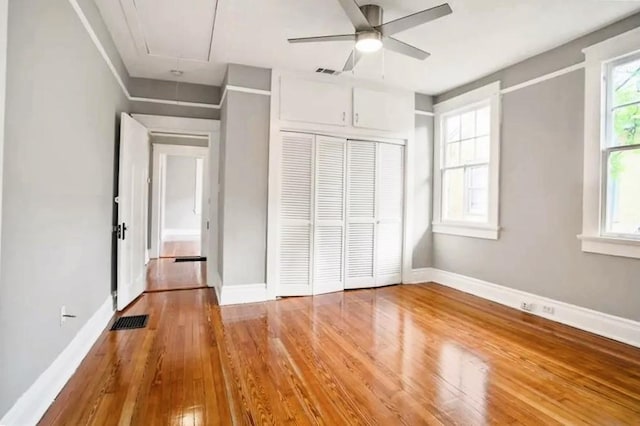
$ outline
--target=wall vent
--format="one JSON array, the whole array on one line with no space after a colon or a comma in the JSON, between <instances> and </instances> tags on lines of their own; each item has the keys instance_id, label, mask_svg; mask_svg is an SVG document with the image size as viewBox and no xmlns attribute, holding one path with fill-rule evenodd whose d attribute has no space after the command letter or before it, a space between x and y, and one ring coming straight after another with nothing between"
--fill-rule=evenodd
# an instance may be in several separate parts
<instances>
[{"instance_id":1,"label":"wall vent","mask_svg":"<svg viewBox=\"0 0 640 426\"><path fill-rule=\"evenodd\" d=\"M315 72L318 73L333 75L338 75L342 73L339 71L334 70L325 68L317 68Z\"/></svg>"}]
</instances>

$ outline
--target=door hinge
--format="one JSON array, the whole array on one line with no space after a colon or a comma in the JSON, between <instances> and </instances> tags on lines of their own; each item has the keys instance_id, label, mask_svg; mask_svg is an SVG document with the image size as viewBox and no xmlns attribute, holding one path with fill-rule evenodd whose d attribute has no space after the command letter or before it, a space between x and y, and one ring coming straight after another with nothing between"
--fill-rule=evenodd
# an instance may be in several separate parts
<instances>
[{"instance_id":1,"label":"door hinge","mask_svg":"<svg viewBox=\"0 0 640 426\"><path fill-rule=\"evenodd\" d=\"M208 220L206 223L206 229L209 230L210 229L210 225Z\"/></svg>"}]
</instances>

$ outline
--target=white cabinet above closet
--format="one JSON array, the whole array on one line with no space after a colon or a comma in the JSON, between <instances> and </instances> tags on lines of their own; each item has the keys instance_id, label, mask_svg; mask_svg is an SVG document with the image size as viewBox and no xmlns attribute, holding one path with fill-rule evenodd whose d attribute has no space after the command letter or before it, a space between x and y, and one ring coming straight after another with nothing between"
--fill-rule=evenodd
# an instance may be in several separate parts
<instances>
[{"instance_id":1,"label":"white cabinet above closet","mask_svg":"<svg viewBox=\"0 0 640 426\"><path fill-rule=\"evenodd\" d=\"M381 135L388 137L404 139L414 131L414 93L390 88L369 82L359 81L345 77L279 75L275 77L273 104L274 117L282 130L324 131L328 134Z\"/></svg>"},{"instance_id":2,"label":"white cabinet above closet","mask_svg":"<svg viewBox=\"0 0 640 426\"><path fill-rule=\"evenodd\" d=\"M280 120L324 124L339 126L346 126L351 112L351 95L350 88L341 85L323 82L289 78L281 80L280 95Z\"/></svg>"},{"instance_id":3,"label":"white cabinet above closet","mask_svg":"<svg viewBox=\"0 0 640 426\"><path fill-rule=\"evenodd\" d=\"M390 131L402 131L412 125L412 113L407 114L407 106L412 101L405 95L386 91L374 90L358 87L353 87L353 126L360 128L374 129Z\"/></svg>"}]
</instances>

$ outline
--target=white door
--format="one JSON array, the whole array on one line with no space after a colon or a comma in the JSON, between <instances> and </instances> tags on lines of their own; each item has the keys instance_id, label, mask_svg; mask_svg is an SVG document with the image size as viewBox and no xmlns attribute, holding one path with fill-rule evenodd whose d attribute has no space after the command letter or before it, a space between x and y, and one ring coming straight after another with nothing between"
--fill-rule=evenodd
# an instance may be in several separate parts
<instances>
[{"instance_id":1,"label":"white door","mask_svg":"<svg viewBox=\"0 0 640 426\"><path fill-rule=\"evenodd\" d=\"M314 135L289 133L282 132L279 148L280 154L279 229L277 252L278 266L278 296L296 296L312 294L312 282L311 278L312 264L313 199L314 177Z\"/></svg>"},{"instance_id":2,"label":"white door","mask_svg":"<svg viewBox=\"0 0 640 426\"><path fill-rule=\"evenodd\" d=\"M313 234L313 262L314 266L313 281L313 294L319 294L343 290L344 286L344 253L345 177L345 159L346 139L342 139L323 136L315 136L315 208Z\"/></svg>"},{"instance_id":3,"label":"white door","mask_svg":"<svg viewBox=\"0 0 640 426\"><path fill-rule=\"evenodd\" d=\"M377 143L364 141L349 141L347 151L347 221L346 254L346 272L345 287L350 289L376 286L375 272L376 250L376 181Z\"/></svg>"},{"instance_id":4,"label":"white door","mask_svg":"<svg viewBox=\"0 0 640 426\"><path fill-rule=\"evenodd\" d=\"M401 283L402 279L403 215L404 193L404 150L403 146L384 143L378 143L377 187L376 254L376 286Z\"/></svg>"},{"instance_id":5,"label":"white door","mask_svg":"<svg viewBox=\"0 0 640 426\"><path fill-rule=\"evenodd\" d=\"M118 245L117 266L118 270L117 291L117 310L123 310L145 290L145 254L147 238L147 228L149 153L149 138L147 129L124 112L121 116L118 204Z\"/></svg>"}]
</instances>

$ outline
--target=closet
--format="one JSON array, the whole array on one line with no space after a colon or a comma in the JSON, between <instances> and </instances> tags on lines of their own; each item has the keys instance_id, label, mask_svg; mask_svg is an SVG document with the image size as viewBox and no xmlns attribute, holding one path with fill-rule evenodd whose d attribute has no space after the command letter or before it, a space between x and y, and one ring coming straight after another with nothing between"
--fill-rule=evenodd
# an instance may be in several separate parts
<instances>
[{"instance_id":1,"label":"closet","mask_svg":"<svg viewBox=\"0 0 640 426\"><path fill-rule=\"evenodd\" d=\"M347 139L303 133L281 132L276 152L279 158L278 182L277 253L278 296L311 295L353 288L373 287L401 282L402 273L404 182L404 147L399 144Z\"/></svg>"}]
</instances>

